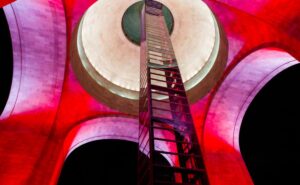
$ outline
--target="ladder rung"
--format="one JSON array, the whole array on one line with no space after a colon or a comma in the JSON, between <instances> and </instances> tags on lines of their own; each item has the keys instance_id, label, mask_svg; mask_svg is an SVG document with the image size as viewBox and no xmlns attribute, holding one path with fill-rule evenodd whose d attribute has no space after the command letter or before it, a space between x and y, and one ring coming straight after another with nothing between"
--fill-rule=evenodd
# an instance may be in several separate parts
<instances>
[{"instance_id":1,"label":"ladder rung","mask_svg":"<svg viewBox=\"0 0 300 185\"><path fill-rule=\"evenodd\" d=\"M175 59L170 56L172 55L167 55L163 56L161 55L157 55L153 53L148 53L148 55L154 57L152 56L156 57L167 60L172 60ZM167 57L171 57L172 58L167 58Z\"/></svg>"},{"instance_id":2,"label":"ladder rung","mask_svg":"<svg viewBox=\"0 0 300 185\"><path fill-rule=\"evenodd\" d=\"M190 136L195 135L193 131L191 131L193 130L187 127L183 131L178 129L179 128L173 127L175 128L167 128L154 126L151 128L161 130L167 130L167 131L179 133L181 136L185 136L187 134Z\"/></svg>"},{"instance_id":3,"label":"ladder rung","mask_svg":"<svg viewBox=\"0 0 300 185\"><path fill-rule=\"evenodd\" d=\"M183 114L190 115L190 113L184 112L180 112L167 109L165 109L157 107L152 107L152 109L154 109L164 111L176 113L178 113L182 115Z\"/></svg>"},{"instance_id":4,"label":"ladder rung","mask_svg":"<svg viewBox=\"0 0 300 185\"><path fill-rule=\"evenodd\" d=\"M178 153L175 152L161 151L156 150L154 151L162 154L179 155L178 156L190 157L201 158L201 156L192 154Z\"/></svg>"},{"instance_id":5,"label":"ladder rung","mask_svg":"<svg viewBox=\"0 0 300 185\"><path fill-rule=\"evenodd\" d=\"M152 126L153 129L165 130L170 131L176 131L176 130L173 126L173 128L159 127L157 126Z\"/></svg>"},{"instance_id":6,"label":"ladder rung","mask_svg":"<svg viewBox=\"0 0 300 185\"><path fill-rule=\"evenodd\" d=\"M149 45L156 46L163 48L169 48L169 46L170 46L168 42L154 42L153 39L151 38L153 40L148 39L147 40L148 47Z\"/></svg>"},{"instance_id":7,"label":"ladder rung","mask_svg":"<svg viewBox=\"0 0 300 185\"><path fill-rule=\"evenodd\" d=\"M148 33L147 32L146 39L150 37L151 38L164 39L166 39L166 37L164 36L161 37Z\"/></svg>"},{"instance_id":8,"label":"ladder rung","mask_svg":"<svg viewBox=\"0 0 300 185\"><path fill-rule=\"evenodd\" d=\"M183 90L172 89L170 88L160 86L151 84L151 86L150 84L151 89L157 90L165 92L171 92L177 94L185 95L185 91Z\"/></svg>"},{"instance_id":9,"label":"ladder rung","mask_svg":"<svg viewBox=\"0 0 300 185\"><path fill-rule=\"evenodd\" d=\"M168 119L164 118L156 117L152 117L152 121L156 122L169 124L177 126L175 125L178 125L178 123L173 120ZM191 125L192 127L193 123L191 122L182 122L182 121L179 123L188 127Z\"/></svg>"},{"instance_id":10,"label":"ladder rung","mask_svg":"<svg viewBox=\"0 0 300 185\"><path fill-rule=\"evenodd\" d=\"M146 31L152 30L150 31L156 31L165 33L165 29L161 28L163 27L156 27L160 29L158 29L151 27L146 27Z\"/></svg>"},{"instance_id":11,"label":"ladder rung","mask_svg":"<svg viewBox=\"0 0 300 185\"><path fill-rule=\"evenodd\" d=\"M150 57L154 59L161 59L166 61L173 60L175 59L171 57L173 56L169 55L157 55L154 53L148 53L148 57L150 58Z\"/></svg>"},{"instance_id":12,"label":"ladder rung","mask_svg":"<svg viewBox=\"0 0 300 185\"><path fill-rule=\"evenodd\" d=\"M146 28L150 27L155 28L162 28L162 24L161 26L156 26L161 24L153 24L149 22L146 23ZM151 21L150 19L149 21Z\"/></svg>"},{"instance_id":13,"label":"ladder rung","mask_svg":"<svg viewBox=\"0 0 300 185\"><path fill-rule=\"evenodd\" d=\"M165 33L165 29L162 27L155 27L155 28L152 26L147 26L150 24L147 24L146 29L146 31L154 31L158 32Z\"/></svg>"},{"instance_id":14,"label":"ladder rung","mask_svg":"<svg viewBox=\"0 0 300 185\"><path fill-rule=\"evenodd\" d=\"M189 105L187 104L177 103L169 101L162 100L152 99L154 101L163 103L172 104L179 105L180 106L189 107Z\"/></svg>"},{"instance_id":15,"label":"ladder rung","mask_svg":"<svg viewBox=\"0 0 300 185\"><path fill-rule=\"evenodd\" d=\"M175 84L181 86L185 87L184 86L182 83L170 82L158 79L153 78L149 78L152 80L166 83L167 84Z\"/></svg>"},{"instance_id":16,"label":"ladder rung","mask_svg":"<svg viewBox=\"0 0 300 185\"><path fill-rule=\"evenodd\" d=\"M185 101L187 101L187 98L184 96L177 96L168 94L162 93L158 91L151 91L152 94L157 94L171 97L179 98ZM157 100L153 98L151 98L154 100Z\"/></svg>"},{"instance_id":17,"label":"ladder rung","mask_svg":"<svg viewBox=\"0 0 300 185\"><path fill-rule=\"evenodd\" d=\"M150 27L148 27L146 31L147 32L153 33L157 33L166 35L165 31L163 31L159 29L154 29Z\"/></svg>"},{"instance_id":18,"label":"ladder rung","mask_svg":"<svg viewBox=\"0 0 300 185\"><path fill-rule=\"evenodd\" d=\"M169 44L167 43L154 43L150 41L147 42L149 48L149 46L163 48L165 48L169 47Z\"/></svg>"},{"instance_id":19,"label":"ladder rung","mask_svg":"<svg viewBox=\"0 0 300 185\"><path fill-rule=\"evenodd\" d=\"M156 54L156 56L161 57L166 56L171 57L168 59L173 59L173 60L175 59L175 55L173 51L168 50L168 51L163 50L160 48L150 47L148 46L149 49L147 51L148 54L152 54L152 55Z\"/></svg>"},{"instance_id":20,"label":"ladder rung","mask_svg":"<svg viewBox=\"0 0 300 185\"><path fill-rule=\"evenodd\" d=\"M153 58L149 57L150 60L153 60L161 62L167 62L169 60L163 60L155 58ZM170 60L172 60L171 58Z\"/></svg>"},{"instance_id":21,"label":"ladder rung","mask_svg":"<svg viewBox=\"0 0 300 185\"><path fill-rule=\"evenodd\" d=\"M159 43L168 44L170 43L166 40L160 40L159 38L159 40L151 38L147 38L147 41L154 42L155 43Z\"/></svg>"},{"instance_id":22,"label":"ladder rung","mask_svg":"<svg viewBox=\"0 0 300 185\"><path fill-rule=\"evenodd\" d=\"M179 70L178 72L176 68L176 72L174 69L173 71L169 68L165 69L167 68L156 68L152 70L157 70L165 72L173 73L178 75L179 77L180 75Z\"/></svg>"},{"instance_id":23,"label":"ladder rung","mask_svg":"<svg viewBox=\"0 0 300 185\"><path fill-rule=\"evenodd\" d=\"M153 37L152 36L163 38L167 38L165 36L165 34L157 34L153 32L147 32L147 36Z\"/></svg>"},{"instance_id":24,"label":"ladder rung","mask_svg":"<svg viewBox=\"0 0 300 185\"><path fill-rule=\"evenodd\" d=\"M188 144L189 145L190 144L191 145L195 143L183 141L173 140L169 139L159 138L154 137L153 139L156 140L170 142L179 143L184 144Z\"/></svg>"},{"instance_id":25,"label":"ladder rung","mask_svg":"<svg viewBox=\"0 0 300 185\"><path fill-rule=\"evenodd\" d=\"M150 47L147 48L151 51L155 51L155 50L160 52L160 53L164 53L165 52L166 53L172 53L173 55L173 51L171 50L158 48ZM160 51L165 51L163 52Z\"/></svg>"},{"instance_id":26,"label":"ladder rung","mask_svg":"<svg viewBox=\"0 0 300 185\"><path fill-rule=\"evenodd\" d=\"M157 31L149 29L145 32L153 34L157 34L165 36L166 35L164 31L163 32L161 31Z\"/></svg>"},{"instance_id":27,"label":"ladder rung","mask_svg":"<svg viewBox=\"0 0 300 185\"><path fill-rule=\"evenodd\" d=\"M203 169L194 169L179 167L169 166L154 164L154 167L157 168L168 170L175 172L190 174L197 174L201 173L200 174L205 172L205 170Z\"/></svg>"},{"instance_id":28,"label":"ladder rung","mask_svg":"<svg viewBox=\"0 0 300 185\"><path fill-rule=\"evenodd\" d=\"M153 129L165 130L173 132L177 131L176 132L181 134L182 135L189 134L189 136L191 136L195 134L189 126L186 126L186 129L184 131L178 130L174 125L172 128L168 127L170 128L166 127L152 126ZM168 126L170 126L169 123Z\"/></svg>"},{"instance_id":29,"label":"ladder rung","mask_svg":"<svg viewBox=\"0 0 300 185\"><path fill-rule=\"evenodd\" d=\"M164 75L151 72L150 73L150 77L151 75L151 74L164 77L169 78L171 78L181 80L183 80L179 77L171 77Z\"/></svg>"},{"instance_id":30,"label":"ladder rung","mask_svg":"<svg viewBox=\"0 0 300 185\"><path fill-rule=\"evenodd\" d=\"M164 44L163 46L163 44L159 44L155 43L147 42L147 45L150 49L152 47L160 49L163 48L169 48L169 45L168 44Z\"/></svg>"}]
</instances>

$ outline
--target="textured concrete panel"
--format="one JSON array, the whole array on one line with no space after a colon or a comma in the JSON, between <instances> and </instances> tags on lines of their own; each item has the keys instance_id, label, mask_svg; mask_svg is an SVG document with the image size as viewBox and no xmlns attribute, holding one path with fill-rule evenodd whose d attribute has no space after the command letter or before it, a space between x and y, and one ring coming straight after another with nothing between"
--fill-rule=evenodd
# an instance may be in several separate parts
<instances>
[{"instance_id":1,"label":"textured concrete panel","mask_svg":"<svg viewBox=\"0 0 300 185\"><path fill-rule=\"evenodd\" d=\"M295 59L285 52L274 49L263 49L255 52L247 57L236 66L228 75L216 93L208 111L205 124L203 141L204 145L206 164L211 184L216 184L220 185L224 184L253 184L243 161L239 148L239 132L243 117L249 105L259 91L266 83L283 70L298 63ZM232 173L233 168L235 172Z\"/></svg>"},{"instance_id":2,"label":"textured concrete panel","mask_svg":"<svg viewBox=\"0 0 300 185\"><path fill-rule=\"evenodd\" d=\"M48 142L51 129L54 122L61 95L64 76L66 53L66 29L63 5L60 0L19 0L8 6L3 7L8 21L12 39L14 63L13 66L13 78L11 92L6 106L0 118L0 133L1 137L0 148L0 162L1 166L0 179L0 184L44 184L50 179L46 177L38 177L43 165L39 162L43 157L44 148Z\"/></svg>"}]
</instances>

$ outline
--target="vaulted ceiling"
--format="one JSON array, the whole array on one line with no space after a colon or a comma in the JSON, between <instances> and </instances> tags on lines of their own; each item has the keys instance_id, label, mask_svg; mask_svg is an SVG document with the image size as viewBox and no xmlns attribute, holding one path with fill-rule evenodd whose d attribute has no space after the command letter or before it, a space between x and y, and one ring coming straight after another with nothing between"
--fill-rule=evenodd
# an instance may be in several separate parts
<instances>
[{"instance_id":1,"label":"vaulted ceiling","mask_svg":"<svg viewBox=\"0 0 300 185\"><path fill-rule=\"evenodd\" d=\"M14 66L12 84L8 101L0 117L0 184L12 185L21 184L32 185L55 184L70 146L77 132L79 132L81 123L101 117L135 118L133 116L117 111L96 100L83 89L76 78L70 65L69 48L73 30L83 14L96 0L19 0L3 8L9 25L13 47ZM216 166L220 168L213 168L213 160L232 159L235 165L229 166L238 169L243 162L239 150L231 143L223 139L229 138L234 141L233 135L226 126L229 121L238 117L239 112L234 112L230 108L235 109L234 101L225 102L234 96L239 97L237 93L230 96L226 93L229 88L234 87L229 85L236 75L246 80L237 83L246 85L247 92L252 93L266 75L271 78L281 71L273 72L278 68L279 62L274 65L270 62L257 70L249 71L242 77L237 69L243 69L242 65L249 66L249 69L258 69L250 65L256 58L263 60L263 56L277 56L281 61L282 70L288 67L289 60L295 61L300 59L300 4L295 1L287 0L257 0L253 1L227 0L204 0L216 16L223 28L227 36L229 49L227 67L220 82L202 99L191 106L200 141L212 138L211 142L206 142L207 150L209 170L213 185L246 184L252 184L247 171L237 170L235 173L220 175L225 170L230 171L227 164ZM255 53L250 60L247 56L257 50L271 47L273 49L267 49L267 55L263 52ZM222 114L217 114L216 111L232 112L230 119ZM213 119L221 124L211 125ZM253 80L251 75L257 76L257 81ZM223 129L219 129L216 125L224 125ZM216 144L220 148L208 147ZM207 131L208 135L203 134L203 130ZM222 158L226 153L228 158ZM239 172L240 178L236 177Z\"/></svg>"}]
</instances>

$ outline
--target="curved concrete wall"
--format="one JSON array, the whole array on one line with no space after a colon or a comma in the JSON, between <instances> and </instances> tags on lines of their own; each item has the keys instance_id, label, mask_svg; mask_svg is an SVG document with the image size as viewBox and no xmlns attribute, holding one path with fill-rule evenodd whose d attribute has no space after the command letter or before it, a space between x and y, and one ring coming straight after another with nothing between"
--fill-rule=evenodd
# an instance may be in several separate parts
<instances>
[{"instance_id":1,"label":"curved concrete wall","mask_svg":"<svg viewBox=\"0 0 300 185\"><path fill-rule=\"evenodd\" d=\"M45 184L49 181L49 177L39 175L42 173L47 173L47 169L41 172L45 168L41 162L42 158L47 158L43 152L50 139L49 137L55 118L61 95L64 76L66 53L66 26L65 21L64 8L61 0L20 0L4 7L4 9L9 25L13 47L13 80L10 95L6 106L0 118L0 133L1 137L0 142L0 184ZM48 163L50 168L51 162Z\"/></svg>"},{"instance_id":2,"label":"curved concrete wall","mask_svg":"<svg viewBox=\"0 0 300 185\"><path fill-rule=\"evenodd\" d=\"M266 83L283 70L298 63L295 59L285 52L274 49L261 49L249 55L243 60L230 72L217 91L212 101L208 111L205 123L203 141L203 145L207 168L211 184L235 184L244 185L253 184L240 152L239 145L239 132L243 117L248 107L255 96Z\"/></svg>"},{"instance_id":3,"label":"curved concrete wall","mask_svg":"<svg viewBox=\"0 0 300 185\"><path fill-rule=\"evenodd\" d=\"M52 177L51 184L56 184L65 159L76 149L81 146L87 143L98 140L104 140L109 139L122 140L129 141L137 143L138 141L139 126L138 119L134 118L120 117L101 117L88 120L83 122L76 126L69 132L64 141L63 148L60 154L60 159L55 168L54 173ZM165 142L156 142L155 146L157 150L167 151L171 148L176 147L175 143ZM168 133L164 131L155 132L155 135L160 138L168 138L173 136ZM178 161L171 155L162 155L167 159L170 164L176 164ZM148 155L147 150L143 150L143 144L147 142L147 138L144 143L140 146L140 149L146 152L145 154Z\"/></svg>"},{"instance_id":4,"label":"curved concrete wall","mask_svg":"<svg viewBox=\"0 0 300 185\"><path fill-rule=\"evenodd\" d=\"M8 102L1 117L2 120L14 115L26 112L33 112L37 111L42 112L45 108L49 117L54 115L50 114L49 109L55 110L59 102L64 76L66 53L66 29L63 6L61 0L51 0L42 2L37 0L31 1L18 1L4 8L5 13L9 24L13 45L13 51L14 63L12 88Z\"/></svg>"}]
</instances>

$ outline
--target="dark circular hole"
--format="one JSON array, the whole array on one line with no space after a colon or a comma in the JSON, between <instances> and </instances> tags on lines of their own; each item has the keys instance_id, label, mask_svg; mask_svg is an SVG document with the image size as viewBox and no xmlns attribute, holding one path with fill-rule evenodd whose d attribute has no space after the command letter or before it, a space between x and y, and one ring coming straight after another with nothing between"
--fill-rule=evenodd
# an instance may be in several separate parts
<instances>
[{"instance_id":1,"label":"dark circular hole","mask_svg":"<svg viewBox=\"0 0 300 185\"><path fill-rule=\"evenodd\" d=\"M300 115L299 111L300 103L300 64L297 64L283 71L276 76L262 88L251 103L243 119L240 132L240 149L245 162L255 184L261 185L270 184L300 184L299 173L300 157Z\"/></svg>"},{"instance_id":2,"label":"dark circular hole","mask_svg":"<svg viewBox=\"0 0 300 185\"><path fill-rule=\"evenodd\" d=\"M144 1L138 1L130 6L125 12L122 18L122 26L123 32L127 38L129 40L133 43L137 45L140 45L140 13L143 7L144 3ZM173 16L170 10L165 6L163 6L163 15L164 13L166 23L170 34L172 33L174 25L174 21Z\"/></svg>"},{"instance_id":3,"label":"dark circular hole","mask_svg":"<svg viewBox=\"0 0 300 185\"><path fill-rule=\"evenodd\" d=\"M5 14L2 8L0 10L0 116L6 104L8 99L11 87L12 80L13 66L13 60L12 43L9 28Z\"/></svg>"}]
</instances>

